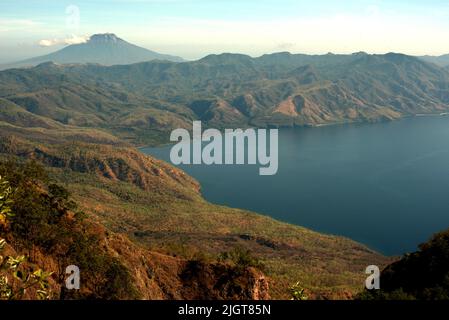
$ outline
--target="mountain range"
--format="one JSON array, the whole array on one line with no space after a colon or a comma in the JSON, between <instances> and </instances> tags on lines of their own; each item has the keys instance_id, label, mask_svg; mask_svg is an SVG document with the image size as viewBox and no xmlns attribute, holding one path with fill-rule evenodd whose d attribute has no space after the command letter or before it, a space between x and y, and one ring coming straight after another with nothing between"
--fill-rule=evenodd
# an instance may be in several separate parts
<instances>
[{"instance_id":1,"label":"mountain range","mask_svg":"<svg viewBox=\"0 0 449 320\"><path fill-rule=\"evenodd\" d=\"M97 34L93 35L84 43L70 45L60 50L50 54L8 64L0 65L0 70L15 67L26 67L35 66L41 63L47 62L51 62L63 64L82 63L96 63L104 65L129 64L157 59L178 62L184 61L182 58L175 56L158 53L132 44L122 39L111 33Z\"/></svg>"},{"instance_id":2,"label":"mountain range","mask_svg":"<svg viewBox=\"0 0 449 320\"><path fill-rule=\"evenodd\" d=\"M275 127L300 126L315 126L340 123L385 121L420 114L439 114L449 111L449 70L415 57L395 53L372 55L361 52L349 55L308 55L284 53L268 54L257 58L236 54L210 55L197 61L183 63L156 60L134 64L107 66L95 64L76 64L62 65L49 62L28 69L11 69L0 72L0 98L3 104L9 104L8 110L24 111L30 119L37 116L52 120L54 124L101 128L122 138L137 144L148 144L165 142L171 129L179 127L191 127L191 120L202 120L206 125L220 128L242 126ZM0 118L14 117L3 109Z\"/></svg>"}]
</instances>

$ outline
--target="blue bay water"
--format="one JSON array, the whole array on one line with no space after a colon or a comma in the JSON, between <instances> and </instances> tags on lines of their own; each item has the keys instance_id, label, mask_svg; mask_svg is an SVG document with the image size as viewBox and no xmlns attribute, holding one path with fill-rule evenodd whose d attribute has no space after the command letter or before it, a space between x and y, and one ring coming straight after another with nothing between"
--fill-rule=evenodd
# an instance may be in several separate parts
<instances>
[{"instance_id":1,"label":"blue bay water","mask_svg":"<svg viewBox=\"0 0 449 320\"><path fill-rule=\"evenodd\" d=\"M303 226L317 231L349 237L385 254L394 255L416 250L418 244L425 241L434 233L449 228L449 117L419 117L384 123L334 126L314 128L281 129L279 133L279 170L275 176L258 176L259 165L212 165L184 165L178 166L201 182L203 196L212 203L247 209L268 215L279 220ZM142 148L143 152L169 162L170 147Z\"/></svg>"}]
</instances>

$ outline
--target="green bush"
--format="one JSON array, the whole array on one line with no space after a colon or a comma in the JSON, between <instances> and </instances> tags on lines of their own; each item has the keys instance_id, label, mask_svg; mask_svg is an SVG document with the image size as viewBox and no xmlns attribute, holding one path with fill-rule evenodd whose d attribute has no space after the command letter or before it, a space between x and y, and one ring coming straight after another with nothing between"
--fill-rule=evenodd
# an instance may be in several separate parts
<instances>
[{"instance_id":1,"label":"green bush","mask_svg":"<svg viewBox=\"0 0 449 320\"><path fill-rule=\"evenodd\" d=\"M291 300L308 300L308 296L306 295L305 290L301 285L299 281L290 287L289 286L290 297L291 295Z\"/></svg>"}]
</instances>

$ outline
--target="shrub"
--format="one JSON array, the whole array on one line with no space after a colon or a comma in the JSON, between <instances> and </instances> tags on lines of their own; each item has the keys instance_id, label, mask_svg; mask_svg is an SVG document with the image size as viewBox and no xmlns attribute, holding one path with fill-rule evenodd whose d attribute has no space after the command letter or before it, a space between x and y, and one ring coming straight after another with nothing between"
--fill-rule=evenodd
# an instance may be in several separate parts
<instances>
[{"instance_id":1,"label":"shrub","mask_svg":"<svg viewBox=\"0 0 449 320\"><path fill-rule=\"evenodd\" d=\"M231 261L237 268L242 270L251 267L253 267L263 271L264 266L256 257L252 256L251 252L240 247L237 247L232 250L233 251L221 253L218 258L221 261Z\"/></svg>"},{"instance_id":2,"label":"shrub","mask_svg":"<svg viewBox=\"0 0 449 320\"><path fill-rule=\"evenodd\" d=\"M289 286L290 297L291 295L291 300L308 300L308 296L306 295L305 290L301 285L299 281L290 287Z\"/></svg>"}]
</instances>

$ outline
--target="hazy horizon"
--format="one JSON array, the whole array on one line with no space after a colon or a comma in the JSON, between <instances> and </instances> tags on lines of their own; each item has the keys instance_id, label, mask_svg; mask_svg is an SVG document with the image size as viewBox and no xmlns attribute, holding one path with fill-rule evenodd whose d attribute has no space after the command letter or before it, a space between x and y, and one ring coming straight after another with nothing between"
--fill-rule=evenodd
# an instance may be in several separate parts
<instances>
[{"instance_id":1,"label":"hazy horizon","mask_svg":"<svg viewBox=\"0 0 449 320\"><path fill-rule=\"evenodd\" d=\"M449 53L449 43L443 41L449 34L449 3L441 0L419 1L348 0L335 2L328 0L315 3L311 1L273 0L252 1L160 0L104 0L63 2L27 0L5 0L0 5L0 63L6 63L53 52L69 44L82 42L95 33L112 33L129 42L157 52L181 56L188 60L195 60L210 54L228 52L258 56L268 53L287 51L294 53L315 54L324 54L328 52L344 54L362 51L369 53L397 52L412 55L441 55Z\"/></svg>"},{"instance_id":2,"label":"hazy horizon","mask_svg":"<svg viewBox=\"0 0 449 320\"><path fill-rule=\"evenodd\" d=\"M249 56L253 58L257 58L262 56L267 55L286 52L291 54L318 55L325 55L329 54L338 55L347 55L359 53L363 52L364 53L372 55L379 54L381 55L389 53L406 54L402 52L396 52L392 51L386 52L367 52L362 50L358 50L353 52L334 52L330 51L316 52L294 52L287 50L280 50L278 51L266 52L259 54L252 54L241 52L234 51L211 52L207 53L204 55L193 58L188 58L181 56L179 56L187 61L194 61L199 60L209 55L232 54L240 54ZM30 54L20 55L16 58L9 59L0 57L0 64L7 64L17 62L28 59L53 53L58 51L66 47L70 46L70 44L65 45L57 45L48 47L44 47L36 54ZM139 47L151 50L155 50L153 48L142 46ZM171 54L176 55L171 52L157 52L164 54ZM123 40L128 41L119 35L115 35Z\"/></svg>"}]
</instances>

